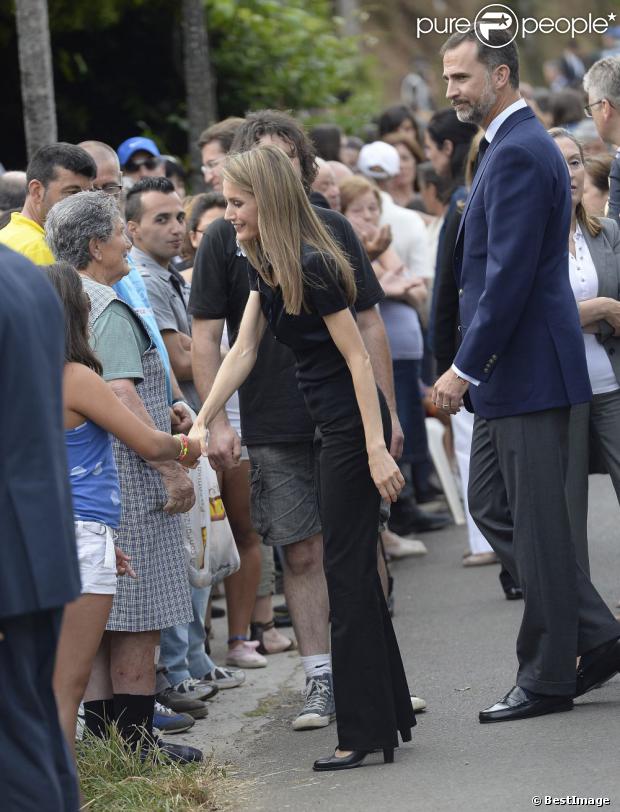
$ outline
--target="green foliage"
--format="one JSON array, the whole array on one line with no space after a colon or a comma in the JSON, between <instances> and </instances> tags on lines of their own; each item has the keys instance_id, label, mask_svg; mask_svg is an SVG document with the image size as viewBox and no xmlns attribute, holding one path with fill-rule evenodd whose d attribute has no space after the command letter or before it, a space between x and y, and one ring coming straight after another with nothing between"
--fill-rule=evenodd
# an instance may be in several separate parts
<instances>
[{"instance_id":1,"label":"green foliage","mask_svg":"<svg viewBox=\"0 0 620 812\"><path fill-rule=\"evenodd\" d=\"M330 4L322 0L206 0L207 20L212 51L211 56L217 80L217 92L221 115L242 114L249 110L270 107L299 111L314 108L330 108L347 96L360 81L364 81L365 67L356 38L342 36L340 20L331 16Z\"/></svg>"},{"instance_id":2,"label":"green foliage","mask_svg":"<svg viewBox=\"0 0 620 812\"><path fill-rule=\"evenodd\" d=\"M348 135L356 135L364 138L365 128L373 119L381 108L381 89L378 81L374 80L363 85L355 90L345 101L324 109L306 114L301 113L300 117L306 126L310 127L316 124L329 122L337 125Z\"/></svg>"}]
</instances>

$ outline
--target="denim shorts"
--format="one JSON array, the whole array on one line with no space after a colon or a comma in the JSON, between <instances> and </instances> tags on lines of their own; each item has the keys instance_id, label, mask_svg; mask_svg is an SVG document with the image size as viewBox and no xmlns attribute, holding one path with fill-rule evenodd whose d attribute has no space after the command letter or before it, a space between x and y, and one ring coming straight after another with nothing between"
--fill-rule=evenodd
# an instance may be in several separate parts
<instances>
[{"instance_id":1,"label":"denim shorts","mask_svg":"<svg viewBox=\"0 0 620 812\"><path fill-rule=\"evenodd\" d=\"M321 532L321 528L315 479L315 459L313 441L297 443L249 445L251 485L251 514L253 525L265 544L272 545L285 545L301 541Z\"/></svg>"}]
</instances>

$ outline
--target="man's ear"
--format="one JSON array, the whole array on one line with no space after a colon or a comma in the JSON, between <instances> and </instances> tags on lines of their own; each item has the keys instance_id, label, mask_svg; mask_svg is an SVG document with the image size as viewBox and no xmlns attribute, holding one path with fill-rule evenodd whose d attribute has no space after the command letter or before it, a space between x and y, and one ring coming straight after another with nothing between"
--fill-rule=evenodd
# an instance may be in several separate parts
<instances>
[{"instance_id":1,"label":"man's ear","mask_svg":"<svg viewBox=\"0 0 620 812\"><path fill-rule=\"evenodd\" d=\"M29 182L28 187L28 196L32 198L33 202L37 205L40 205L42 203L45 193L45 187L38 179L34 179Z\"/></svg>"},{"instance_id":2,"label":"man's ear","mask_svg":"<svg viewBox=\"0 0 620 812\"><path fill-rule=\"evenodd\" d=\"M509 83L510 75L510 68L506 65L500 65L495 69L494 74L495 85L496 89L502 89Z\"/></svg>"},{"instance_id":3,"label":"man's ear","mask_svg":"<svg viewBox=\"0 0 620 812\"><path fill-rule=\"evenodd\" d=\"M132 220L128 220L126 224L126 229L133 243L136 234L139 229L139 224Z\"/></svg>"}]
</instances>

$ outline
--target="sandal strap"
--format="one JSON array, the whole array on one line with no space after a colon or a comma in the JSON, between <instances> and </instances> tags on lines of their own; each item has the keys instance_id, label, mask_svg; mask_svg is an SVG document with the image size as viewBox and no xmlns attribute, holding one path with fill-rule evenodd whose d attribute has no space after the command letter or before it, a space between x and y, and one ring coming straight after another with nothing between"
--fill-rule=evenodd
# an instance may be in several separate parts
<instances>
[{"instance_id":1,"label":"sandal strap","mask_svg":"<svg viewBox=\"0 0 620 812\"><path fill-rule=\"evenodd\" d=\"M260 631L262 632L270 630L275 627L275 622L273 618L272 620L264 623L252 621L251 626L252 630Z\"/></svg>"}]
</instances>

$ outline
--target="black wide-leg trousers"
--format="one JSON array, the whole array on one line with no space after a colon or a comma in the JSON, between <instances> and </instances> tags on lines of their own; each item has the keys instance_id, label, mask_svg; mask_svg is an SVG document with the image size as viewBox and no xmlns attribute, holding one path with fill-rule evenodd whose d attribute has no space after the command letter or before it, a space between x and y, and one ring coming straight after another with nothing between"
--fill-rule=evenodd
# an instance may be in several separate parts
<instances>
[{"instance_id":1,"label":"black wide-leg trousers","mask_svg":"<svg viewBox=\"0 0 620 812\"><path fill-rule=\"evenodd\" d=\"M517 641L518 673L516 683L522 687L543 695L575 695L576 657L620 635L620 626L577 561L571 515L567 498L567 477L570 448L570 408L559 408L527 414L490 420L475 417L472 445L468 499L472 517L507 569L523 589L525 602L523 618Z\"/></svg>"},{"instance_id":2,"label":"black wide-leg trousers","mask_svg":"<svg viewBox=\"0 0 620 812\"><path fill-rule=\"evenodd\" d=\"M320 425L317 440L318 488L324 543L324 564L330 603L332 663L339 748L346 750L370 750L398 745L398 730L404 742L409 740L415 721L403 664L377 570L377 553L380 495L371 478L361 417L357 414ZM389 449L391 421L384 399L380 393L381 408L386 442Z\"/></svg>"}]
</instances>

